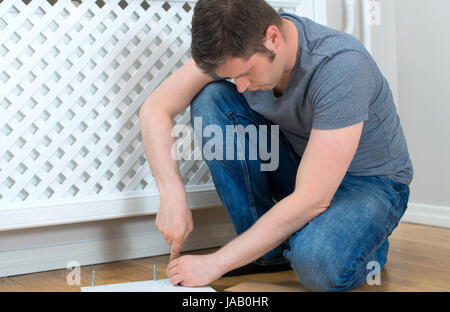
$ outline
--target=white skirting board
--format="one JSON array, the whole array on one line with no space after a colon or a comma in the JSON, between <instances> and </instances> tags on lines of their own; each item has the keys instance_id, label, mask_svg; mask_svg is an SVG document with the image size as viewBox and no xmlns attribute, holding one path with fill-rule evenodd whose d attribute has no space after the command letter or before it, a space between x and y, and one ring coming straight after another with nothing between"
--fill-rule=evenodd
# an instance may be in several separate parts
<instances>
[{"instance_id":1,"label":"white skirting board","mask_svg":"<svg viewBox=\"0 0 450 312\"><path fill-rule=\"evenodd\" d=\"M83 270L82 266L87 265L132 259L162 255L170 253L170 248L166 243L161 233L155 229L151 232L114 238L83 241L51 245L42 247L0 252L0 277L31 273L59 269L66 269L69 262L74 261L78 262ZM183 247L183 251L188 251L222 246L231 240L236 236L232 224L220 222L215 224L198 224Z\"/></svg>"},{"instance_id":2,"label":"white skirting board","mask_svg":"<svg viewBox=\"0 0 450 312\"><path fill-rule=\"evenodd\" d=\"M408 204L408 207L401 221L403 222L434 226L450 228L450 206L440 206L427 204L413 203L413 202Z\"/></svg>"},{"instance_id":3,"label":"white skirting board","mask_svg":"<svg viewBox=\"0 0 450 312\"><path fill-rule=\"evenodd\" d=\"M32 248L24 248L17 250L7 250L0 253L0 277L31 273L66 268L69 261L77 261L81 266L102 263L168 254L170 251L162 236L155 227L149 232L103 239L96 239L54 244ZM183 250L185 251L222 246L235 237L235 233L232 224L220 217L215 221L208 222L209 216L206 212L210 210L211 215L222 215L223 211L219 213L212 208L202 210L206 213L200 222L195 223L195 229L186 243ZM401 221L403 222L450 228L450 207L410 203L406 212ZM194 215L199 211L193 211ZM63 235L64 229L60 229Z\"/></svg>"}]
</instances>

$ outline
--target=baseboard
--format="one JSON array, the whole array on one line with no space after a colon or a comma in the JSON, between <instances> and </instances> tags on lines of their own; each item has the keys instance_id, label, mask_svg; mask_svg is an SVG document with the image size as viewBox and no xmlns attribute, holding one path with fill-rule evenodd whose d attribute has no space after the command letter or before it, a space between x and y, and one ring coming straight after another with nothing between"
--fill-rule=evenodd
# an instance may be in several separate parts
<instances>
[{"instance_id":1,"label":"baseboard","mask_svg":"<svg viewBox=\"0 0 450 312\"><path fill-rule=\"evenodd\" d=\"M402 222L412 223L425 225L442 227L446 228L450 228L450 206L439 206L426 204L414 203L409 203L406 211L401 221Z\"/></svg>"},{"instance_id":2,"label":"baseboard","mask_svg":"<svg viewBox=\"0 0 450 312\"><path fill-rule=\"evenodd\" d=\"M65 269L70 261L77 261L81 266L102 263L168 254L170 250L161 233L155 229L149 232L104 239L96 239L41 246L34 248L26 248L19 250L6 251L0 252L0 277L39 272L58 269ZM206 215L205 220L198 224L182 250L187 251L222 246L231 240L236 236L232 224L221 220L216 223L204 221L209 219ZM430 205L415 203L409 203L408 208L401 221L402 222L450 228L450 207ZM216 214L212 208L211 213ZM210 210L206 208L205 213Z\"/></svg>"},{"instance_id":3,"label":"baseboard","mask_svg":"<svg viewBox=\"0 0 450 312\"><path fill-rule=\"evenodd\" d=\"M58 269L65 269L70 261L77 261L81 266L95 264L168 254L170 250L161 233L156 231L152 232L114 238L75 242L64 244L19 250L2 252L0 254L0 277L39 272ZM234 238L236 234L231 223L221 223L223 224L202 225L198 226L192 233L184 246L183 251L187 251L222 246Z\"/></svg>"}]
</instances>

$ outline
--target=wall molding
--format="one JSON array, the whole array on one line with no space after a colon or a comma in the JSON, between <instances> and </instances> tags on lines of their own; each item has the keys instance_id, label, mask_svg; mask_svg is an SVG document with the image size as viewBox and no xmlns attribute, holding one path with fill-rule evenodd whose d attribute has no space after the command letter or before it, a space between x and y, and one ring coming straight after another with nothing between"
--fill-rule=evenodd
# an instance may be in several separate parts
<instances>
[{"instance_id":1,"label":"wall molding","mask_svg":"<svg viewBox=\"0 0 450 312\"><path fill-rule=\"evenodd\" d=\"M15 250L0 252L0 277L39 272L58 269L64 269L69 261L77 261L81 266L140 258L168 254L170 250L161 233L155 227L151 232L125 235L117 237L68 242ZM196 225L195 229L184 246L184 251L189 251L222 246L237 236L231 223L216 220L210 223L203 222ZM450 228L450 207L415 203L409 203L401 222Z\"/></svg>"},{"instance_id":2,"label":"wall molding","mask_svg":"<svg viewBox=\"0 0 450 312\"><path fill-rule=\"evenodd\" d=\"M446 228L450 228L450 206L440 206L428 204L416 203L409 203L406 211L401 221L403 222L442 227Z\"/></svg>"},{"instance_id":3,"label":"wall molding","mask_svg":"<svg viewBox=\"0 0 450 312\"><path fill-rule=\"evenodd\" d=\"M103 263L169 254L171 249L166 243L161 233L155 229L151 232L128 235L105 239L98 239L58 244L0 252L0 277L39 272L60 269L65 269L70 261L77 261L83 270L82 266ZM231 240L236 236L232 223L198 224L183 247L183 251L189 251L222 246Z\"/></svg>"}]
</instances>

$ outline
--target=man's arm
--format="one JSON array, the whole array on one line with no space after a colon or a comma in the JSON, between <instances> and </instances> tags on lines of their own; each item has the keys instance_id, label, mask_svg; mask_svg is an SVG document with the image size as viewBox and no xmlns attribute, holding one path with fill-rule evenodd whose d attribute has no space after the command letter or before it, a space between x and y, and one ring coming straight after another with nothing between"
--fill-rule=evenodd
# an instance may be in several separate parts
<instances>
[{"instance_id":1,"label":"man's arm","mask_svg":"<svg viewBox=\"0 0 450 312\"><path fill-rule=\"evenodd\" d=\"M228 271L246 264L257 259L280 244L292 234L300 229L314 218L326 210L345 175L357 149L362 130L363 122L346 128L334 130L312 130L309 140L298 169L296 180L296 186L294 192L279 202L256 222L249 230L218 252L222 256L221 260ZM233 258L233 254L239 255Z\"/></svg>"},{"instance_id":2,"label":"man's arm","mask_svg":"<svg viewBox=\"0 0 450 312\"><path fill-rule=\"evenodd\" d=\"M175 142L175 138L171 136L173 126L172 121L173 117L182 112L190 103L196 94L207 84L212 81L211 77L201 72L192 60L183 66L161 84L147 99L140 109L139 115L144 148L153 174L157 183L160 193L161 204L156 219L156 225L163 234L168 244L172 245L171 252L171 258L177 257L185 241L193 228L192 216L188 204L184 186L179 173L176 160L172 157L171 150Z\"/></svg>"},{"instance_id":3,"label":"man's arm","mask_svg":"<svg viewBox=\"0 0 450 312\"><path fill-rule=\"evenodd\" d=\"M326 210L345 175L358 147L363 125L363 122L345 128L333 130L312 130L308 143L299 166L297 174L295 192L281 200L266 213L248 230L213 254L211 258L207 263L211 263L210 275L214 278L220 277L225 273L255 260L276 247L310 221ZM195 264L195 258L191 257L191 263L183 257L169 263L168 270L169 278L176 283L182 281L182 286L198 286L207 284L211 282L206 265L199 269Z\"/></svg>"}]
</instances>

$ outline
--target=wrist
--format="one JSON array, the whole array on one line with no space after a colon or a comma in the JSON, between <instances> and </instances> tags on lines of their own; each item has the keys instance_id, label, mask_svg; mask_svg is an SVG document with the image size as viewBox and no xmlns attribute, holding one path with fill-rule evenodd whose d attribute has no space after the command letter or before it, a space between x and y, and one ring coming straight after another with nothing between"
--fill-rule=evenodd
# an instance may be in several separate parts
<instances>
[{"instance_id":1,"label":"wrist","mask_svg":"<svg viewBox=\"0 0 450 312\"><path fill-rule=\"evenodd\" d=\"M178 199L182 196L185 200L187 198L184 186L182 183L173 182L171 183L158 183L158 187L160 194L161 199L170 198L174 198L174 197Z\"/></svg>"},{"instance_id":2,"label":"wrist","mask_svg":"<svg viewBox=\"0 0 450 312\"><path fill-rule=\"evenodd\" d=\"M230 268L229 257L226 257L224 249L224 247L223 247L212 254L211 255L213 256L213 260L217 267L220 275L221 276L230 271L233 268Z\"/></svg>"}]
</instances>

